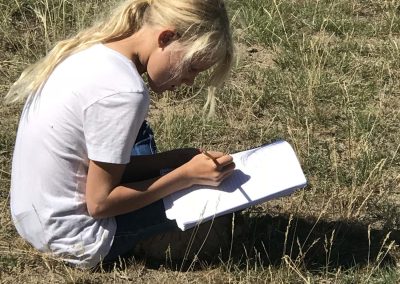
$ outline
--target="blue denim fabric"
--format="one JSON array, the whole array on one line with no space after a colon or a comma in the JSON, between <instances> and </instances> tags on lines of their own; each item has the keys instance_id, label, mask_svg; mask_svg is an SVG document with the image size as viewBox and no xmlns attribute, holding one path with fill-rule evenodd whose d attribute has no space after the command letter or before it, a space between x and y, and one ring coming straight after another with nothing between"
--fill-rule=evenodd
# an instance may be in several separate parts
<instances>
[{"instance_id":1,"label":"blue denim fabric","mask_svg":"<svg viewBox=\"0 0 400 284\"><path fill-rule=\"evenodd\" d=\"M132 147L131 155L144 155L155 154L157 153L157 149L156 144L154 138L154 134L147 121L144 121L139 131L133 148Z\"/></svg>"},{"instance_id":2,"label":"blue denim fabric","mask_svg":"<svg viewBox=\"0 0 400 284\"><path fill-rule=\"evenodd\" d=\"M107 256L104 258L103 263L107 264L116 261L121 257L127 257L131 255L136 245L139 241L160 233L176 228L176 222L166 218L164 205L162 199L145 207L126 214L115 216L117 227L112 246ZM147 122L145 120L142 125L131 153L134 155L144 155L155 154L157 150L154 138L153 132Z\"/></svg>"}]
</instances>

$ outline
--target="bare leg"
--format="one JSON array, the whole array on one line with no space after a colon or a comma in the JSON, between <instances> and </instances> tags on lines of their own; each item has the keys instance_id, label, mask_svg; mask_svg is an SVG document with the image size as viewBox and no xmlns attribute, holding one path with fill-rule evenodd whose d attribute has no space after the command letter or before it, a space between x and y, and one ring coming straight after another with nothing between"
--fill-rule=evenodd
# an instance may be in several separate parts
<instances>
[{"instance_id":1,"label":"bare leg","mask_svg":"<svg viewBox=\"0 0 400 284\"><path fill-rule=\"evenodd\" d=\"M145 155L135 156L131 156L130 162L127 166L124 174L122 178L123 182L130 182L140 180L148 179L154 177L159 176L163 170L170 170L176 168L189 161L191 158L199 153L198 149L192 148L185 148L181 149L176 149L156 154Z\"/></svg>"}]
</instances>

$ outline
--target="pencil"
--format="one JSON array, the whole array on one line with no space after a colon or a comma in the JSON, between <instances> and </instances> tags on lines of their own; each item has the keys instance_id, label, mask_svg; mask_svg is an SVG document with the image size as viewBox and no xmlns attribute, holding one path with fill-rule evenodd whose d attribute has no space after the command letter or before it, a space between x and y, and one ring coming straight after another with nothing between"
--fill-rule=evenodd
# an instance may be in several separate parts
<instances>
[{"instance_id":1,"label":"pencil","mask_svg":"<svg viewBox=\"0 0 400 284\"><path fill-rule=\"evenodd\" d=\"M213 161L218 168L220 165L216 159L217 158L215 158L209 153L205 150L202 150L201 152Z\"/></svg>"}]
</instances>

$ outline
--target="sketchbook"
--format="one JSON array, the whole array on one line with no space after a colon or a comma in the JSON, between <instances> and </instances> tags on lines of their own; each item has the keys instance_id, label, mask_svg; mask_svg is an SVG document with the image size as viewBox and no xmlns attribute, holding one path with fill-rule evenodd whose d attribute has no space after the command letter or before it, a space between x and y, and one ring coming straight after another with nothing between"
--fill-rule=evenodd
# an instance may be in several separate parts
<instances>
[{"instance_id":1,"label":"sketchbook","mask_svg":"<svg viewBox=\"0 0 400 284\"><path fill-rule=\"evenodd\" d=\"M278 141L271 144L265 145L252 149L232 154L236 167L232 175L223 181L217 188L209 186L205 186L197 185L180 191L168 196L163 199L167 218L171 220L176 220L178 226L181 230L185 230L216 217L243 209L257 204L291 194L297 189L304 187L307 182L298 159L293 149L289 143L285 141Z\"/></svg>"}]
</instances>

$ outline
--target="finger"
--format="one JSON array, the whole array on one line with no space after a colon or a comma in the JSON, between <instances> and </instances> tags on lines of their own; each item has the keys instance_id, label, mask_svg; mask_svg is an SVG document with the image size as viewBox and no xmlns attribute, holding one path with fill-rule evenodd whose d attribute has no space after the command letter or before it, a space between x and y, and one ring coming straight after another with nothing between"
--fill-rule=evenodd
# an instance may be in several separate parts
<instances>
[{"instance_id":1,"label":"finger","mask_svg":"<svg viewBox=\"0 0 400 284\"><path fill-rule=\"evenodd\" d=\"M219 164L223 167L224 167L232 163L233 163L233 157L229 155L226 155L222 156L216 159Z\"/></svg>"},{"instance_id":2,"label":"finger","mask_svg":"<svg viewBox=\"0 0 400 284\"><path fill-rule=\"evenodd\" d=\"M207 151L205 150L201 150L203 155L209 160L211 160L215 166L215 168L219 170L220 167L221 169L221 166L219 162L218 162L216 157Z\"/></svg>"},{"instance_id":3,"label":"finger","mask_svg":"<svg viewBox=\"0 0 400 284\"><path fill-rule=\"evenodd\" d=\"M224 179L228 176L232 174L235 169L235 165L236 164L232 163L219 170L219 175L218 173L217 179L218 181L222 181Z\"/></svg>"},{"instance_id":4,"label":"finger","mask_svg":"<svg viewBox=\"0 0 400 284\"><path fill-rule=\"evenodd\" d=\"M228 169L230 170L227 170L223 172L221 172L221 173L217 180L218 183L221 183L230 176L231 176L234 170L232 169Z\"/></svg>"},{"instance_id":5,"label":"finger","mask_svg":"<svg viewBox=\"0 0 400 284\"><path fill-rule=\"evenodd\" d=\"M218 158L223 156L226 155L225 153L217 151L208 150L204 148L199 148L200 154L206 152L212 157L214 158Z\"/></svg>"},{"instance_id":6,"label":"finger","mask_svg":"<svg viewBox=\"0 0 400 284\"><path fill-rule=\"evenodd\" d=\"M232 160L232 162L224 166L221 171L232 171L234 170L236 166L234 162Z\"/></svg>"}]
</instances>

